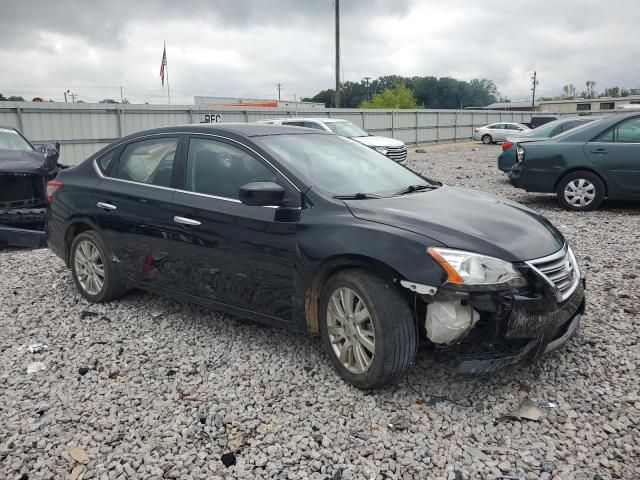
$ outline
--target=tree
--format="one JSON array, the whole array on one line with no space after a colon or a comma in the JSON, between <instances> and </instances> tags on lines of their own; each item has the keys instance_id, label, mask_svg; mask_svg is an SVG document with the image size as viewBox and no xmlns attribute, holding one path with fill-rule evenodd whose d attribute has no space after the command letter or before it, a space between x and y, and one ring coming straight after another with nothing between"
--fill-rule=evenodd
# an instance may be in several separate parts
<instances>
[{"instance_id":1,"label":"tree","mask_svg":"<svg viewBox=\"0 0 640 480\"><path fill-rule=\"evenodd\" d=\"M309 98L303 98L303 102L304 101L319 103L324 103L326 108L330 108L335 105L334 101L335 97L335 90L331 89L327 89L320 92L314 96Z\"/></svg>"},{"instance_id":2,"label":"tree","mask_svg":"<svg viewBox=\"0 0 640 480\"><path fill-rule=\"evenodd\" d=\"M399 84L393 88L386 88L383 92L375 94L371 100L362 102L359 108L381 109L385 108L402 109L413 109L417 108L416 98L415 97L413 91L403 84Z\"/></svg>"},{"instance_id":3,"label":"tree","mask_svg":"<svg viewBox=\"0 0 640 480\"><path fill-rule=\"evenodd\" d=\"M585 81L586 91L583 92L583 96L586 98L594 98L596 97L596 93L595 88L596 82L592 80Z\"/></svg>"},{"instance_id":4,"label":"tree","mask_svg":"<svg viewBox=\"0 0 640 480\"><path fill-rule=\"evenodd\" d=\"M463 81L448 77L437 78L432 76L424 76L404 77L396 75L389 75L380 77L371 81L368 88L363 82L344 82L341 87L341 107L356 108L366 100L388 89L393 89L399 85L403 85L414 92L417 105L424 108L440 108L455 109L467 107L481 107L495 102L499 93L494 82L488 79L473 79L469 81ZM306 101L311 101L323 103L328 107L334 107L334 92L331 88L320 92L313 97L302 99Z\"/></svg>"},{"instance_id":5,"label":"tree","mask_svg":"<svg viewBox=\"0 0 640 480\"><path fill-rule=\"evenodd\" d=\"M620 97L620 88L616 86L617 87L612 87L606 88L600 96L613 97Z\"/></svg>"},{"instance_id":6,"label":"tree","mask_svg":"<svg viewBox=\"0 0 640 480\"><path fill-rule=\"evenodd\" d=\"M563 96L571 99L575 98L576 94L576 89L574 85L572 84L567 84L563 86Z\"/></svg>"},{"instance_id":7,"label":"tree","mask_svg":"<svg viewBox=\"0 0 640 480\"><path fill-rule=\"evenodd\" d=\"M0 101L25 101L23 97L21 96L16 96L4 97L1 93L0 95Z\"/></svg>"}]
</instances>

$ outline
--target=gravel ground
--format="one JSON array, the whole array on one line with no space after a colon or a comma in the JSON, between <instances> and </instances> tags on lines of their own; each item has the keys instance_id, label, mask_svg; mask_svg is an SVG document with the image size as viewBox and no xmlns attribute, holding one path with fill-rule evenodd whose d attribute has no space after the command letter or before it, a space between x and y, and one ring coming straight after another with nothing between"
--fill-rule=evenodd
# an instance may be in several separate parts
<instances>
[{"instance_id":1,"label":"gravel ground","mask_svg":"<svg viewBox=\"0 0 640 480\"><path fill-rule=\"evenodd\" d=\"M597 212L577 214L559 210L552 196L523 193L512 188L494 165L500 147L464 143L429 147L410 156L409 166L447 183L481 189L514 199L544 213L568 237L588 278L588 308L580 333L564 348L535 365L513 368L482 379L453 377L448 363L427 350L420 351L406 382L387 390L364 393L339 381L317 339L245 322L143 292L132 292L119 301L104 305L90 305L78 295L62 262L48 251L4 250L0 258L0 479L66 478L84 474L84 478L252 478L372 479L394 478L493 479L502 474L521 474L528 479L640 479L640 350L639 205L607 204ZM554 401L539 421L499 419L525 399ZM48 350L32 354L27 346L38 342L48 345ZM42 362L44 371L26 373L32 362Z\"/></svg>"}]
</instances>

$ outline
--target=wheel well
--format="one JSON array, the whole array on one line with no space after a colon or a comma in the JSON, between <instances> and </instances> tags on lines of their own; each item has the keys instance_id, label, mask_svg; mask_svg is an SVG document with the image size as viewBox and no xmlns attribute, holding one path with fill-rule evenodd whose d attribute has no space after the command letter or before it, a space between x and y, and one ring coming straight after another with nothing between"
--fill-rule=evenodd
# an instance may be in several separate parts
<instances>
[{"instance_id":1,"label":"wheel well","mask_svg":"<svg viewBox=\"0 0 640 480\"><path fill-rule=\"evenodd\" d=\"M314 334L319 334L319 300L325 285L330 278L339 272L344 270L356 268L364 269L389 281L394 282L394 280L403 278L398 272L384 263L372 258L361 256L345 256L326 260L321 266L317 268L311 284L307 289L305 293L305 318L308 332ZM404 291L399 289L404 294L409 295L409 290Z\"/></svg>"},{"instance_id":2,"label":"wheel well","mask_svg":"<svg viewBox=\"0 0 640 480\"><path fill-rule=\"evenodd\" d=\"M68 267L70 263L70 253L71 245L75 237L81 233L85 231L92 230L92 226L86 223L82 222L76 222L68 227L65 236L65 261Z\"/></svg>"},{"instance_id":3,"label":"wheel well","mask_svg":"<svg viewBox=\"0 0 640 480\"><path fill-rule=\"evenodd\" d=\"M558 186L560 183L566 176L576 172L580 172L582 171L590 173L598 177L603 183L605 190L604 195L607 196L608 194L608 187L607 183L603 177L599 173L592 169L587 167L575 167L565 172L556 182L554 186L554 191L557 191Z\"/></svg>"}]
</instances>

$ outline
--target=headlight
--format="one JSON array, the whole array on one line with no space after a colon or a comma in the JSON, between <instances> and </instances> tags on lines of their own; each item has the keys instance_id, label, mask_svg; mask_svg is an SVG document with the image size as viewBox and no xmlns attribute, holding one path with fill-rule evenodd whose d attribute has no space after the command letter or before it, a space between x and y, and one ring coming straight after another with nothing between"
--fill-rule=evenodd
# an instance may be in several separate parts
<instances>
[{"instance_id":1,"label":"headlight","mask_svg":"<svg viewBox=\"0 0 640 480\"><path fill-rule=\"evenodd\" d=\"M442 248L429 248L428 253L448 274L448 283L472 286L497 286L520 287L527 285L527 282L523 275L514 268L513 264L496 258L471 252Z\"/></svg>"},{"instance_id":2,"label":"headlight","mask_svg":"<svg viewBox=\"0 0 640 480\"><path fill-rule=\"evenodd\" d=\"M519 144L517 147L516 154L517 152L517 161L520 163L524 163L525 151Z\"/></svg>"},{"instance_id":3,"label":"headlight","mask_svg":"<svg viewBox=\"0 0 640 480\"><path fill-rule=\"evenodd\" d=\"M387 149L385 147L377 146L379 147L374 147L374 151L375 150L380 153L384 155L387 155Z\"/></svg>"}]
</instances>

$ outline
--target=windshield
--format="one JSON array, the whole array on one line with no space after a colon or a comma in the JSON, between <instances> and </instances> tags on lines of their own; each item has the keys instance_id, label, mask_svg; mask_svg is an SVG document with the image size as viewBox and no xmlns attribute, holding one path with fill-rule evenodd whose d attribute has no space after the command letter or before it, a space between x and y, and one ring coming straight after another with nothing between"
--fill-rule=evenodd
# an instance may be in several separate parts
<instances>
[{"instance_id":1,"label":"windshield","mask_svg":"<svg viewBox=\"0 0 640 480\"><path fill-rule=\"evenodd\" d=\"M383 155L355 141L332 135L310 134L306 135L278 135L259 137L253 137L256 142L276 158L300 175L306 177L312 184L325 191L337 196L362 194L386 195L395 193L412 185L431 186L428 181Z\"/></svg>"},{"instance_id":2,"label":"windshield","mask_svg":"<svg viewBox=\"0 0 640 480\"><path fill-rule=\"evenodd\" d=\"M0 149L8 150L29 151L33 151L31 146L16 130L0 128Z\"/></svg>"},{"instance_id":3,"label":"windshield","mask_svg":"<svg viewBox=\"0 0 640 480\"><path fill-rule=\"evenodd\" d=\"M352 138L355 137L359 137L368 136L367 132L362 129L356 125L350 122L346 121L339 122L325 122L325 125L333 132L338 135Z\"/></svg>"}]
</instances>

